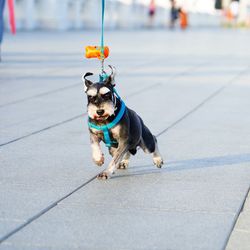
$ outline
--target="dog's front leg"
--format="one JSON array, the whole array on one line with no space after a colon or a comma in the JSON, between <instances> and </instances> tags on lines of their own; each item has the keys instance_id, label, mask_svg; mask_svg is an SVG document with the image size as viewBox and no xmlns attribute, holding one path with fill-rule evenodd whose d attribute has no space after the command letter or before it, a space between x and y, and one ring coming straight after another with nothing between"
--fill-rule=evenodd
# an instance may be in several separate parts
<instances>
[{"instance_id":1,"label":"dog's front leg","mask_svg":"<svg viewBox=\"0 0 250 250\"><path fill-rule=\"evenodd\" d=\"M101 150L100 144L100 140L97 135L96 135L92 133L90 133L90 137L92 152L92 156L93 160L96 165L101 166L104 164L104 155Z\"/></svg>"},{"instance_id":2,"label":"dog's front leg","mask_svg":"<svg viewBox=\"0 0 250 250\"><path fill-rule=\"evenodd\" d=\"M119 145L116 151L114 152L113 157L108 167L105 171L98 175L98 179L107 179L111 177L111 176L119 165L124 155L128 152L128 148L127 143L119 143Z\"/></svg>"}]
</instances>

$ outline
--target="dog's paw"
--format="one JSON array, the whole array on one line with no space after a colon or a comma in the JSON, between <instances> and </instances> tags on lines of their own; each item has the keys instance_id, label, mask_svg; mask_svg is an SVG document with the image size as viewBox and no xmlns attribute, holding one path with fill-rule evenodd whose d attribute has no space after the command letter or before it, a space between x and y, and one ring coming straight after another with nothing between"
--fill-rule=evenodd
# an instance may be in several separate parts
<instances>
[{"instance_id":1,"label":"dog's paw","mask_svg":"<svg viewBox=\"0 0 250 250\"><path fill-rule=\"evenodd\" d=\"M119 163L118 168L118 169L122 169L123 170L128 168L129 162L128 160L123 160Z\"/></svg>"},{"instance_id":2,"label":"dog's paw","mask_svg":"<svg viewBox=\"0 0 250 250\"><path fill-rule=\"evenodd\" d=\"M109 173L105 172L100 173L98 176L97 174L97 179L102 180L106 180L110 178L110 177Z\"/></svg>"},{"instance_id":3,"label":"dog's paw","mask_svg":"<svg viewBox=\"0 0 250 250\"><path fill-rule=\"evenodd\" d=\"M163 164L163 159L159 156L155 157L153 159L154 164L159 168L161 168L164 163Z\"/></svg>"},{"instance_id":4,"label":"dog's paw","mask_svg":"<svg viewBox=\"0 0 250 250\"><path fill-rule=\"evenodd\" d=\"M104 163L104 156L102 153L101 157L98 158L94 157L93 158L94 163L98 166L102 166Z\"/></svg>"}]
</instances>

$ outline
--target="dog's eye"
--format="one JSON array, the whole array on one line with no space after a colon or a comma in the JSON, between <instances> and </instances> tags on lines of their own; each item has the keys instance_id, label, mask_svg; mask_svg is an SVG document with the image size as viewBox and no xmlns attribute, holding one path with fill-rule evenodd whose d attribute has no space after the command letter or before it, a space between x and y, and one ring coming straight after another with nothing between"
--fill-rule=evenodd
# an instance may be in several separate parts
<instances>
[{"instance_id":1,"label":"dog's eye","mask_svg":"<svg viewBox=\"0 0 250 250\"><path fill-rule=\"evenodd\" d=\"M96 96L88 96L88 101L91 102L95 102L96 98Z\"/></svg>"},{"instance_id":2,"label":"dog's eye","mask_svg":"<svg viewBox=\"0 0 250 250\"><path fill-rule=\"evenodd\" d=\"M111 95L111 93L109 92L107 93L103 95L102 94L102 98L106 100L110 99Z\"/></svg>"}]
</instances>

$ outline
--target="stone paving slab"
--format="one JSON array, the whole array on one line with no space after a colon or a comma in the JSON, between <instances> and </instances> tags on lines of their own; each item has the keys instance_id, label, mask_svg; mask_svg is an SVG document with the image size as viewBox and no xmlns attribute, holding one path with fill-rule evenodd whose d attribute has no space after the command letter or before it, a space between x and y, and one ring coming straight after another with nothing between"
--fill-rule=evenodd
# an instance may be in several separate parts
<instances>
[{"instance_id":1,"label":"stone paving slab","mask_svg":"<svg viewBox=\"0 0 250 250\"><path fill-rule=\"evenodd\" d=\"M170 155L170 162L160 171L148 163L148 166L134 165L127 173L116 176L108 182L101 182L96 180L72 196L25 229L18 233L3 246L13 246L19 246L25 248L34 243L41 247L60 248L67 247L106 249L116 249L121 246L125 249L146 249L150 248L165 249L214 249L222 249L225 243L225 232L229 233L242 201L249 186L249 155L229 155L175 162L171 161L171 155L176 154L167 138L175 137L176 141L180 141L178 134L184 129L188 135L182 144L175 143L184 148L178 151L179 160L183 157L183 152L190 153L194 156L202 155L202 149L196 148L194 152L188 141L192 136L192 144L196 144L195 139L202 138L212 130L211 139L217 138L219 146L227 146L227 141L222 142L217 132L221 122L228 122L231 117L223 116L224 120L217 119L217 128L213 128L215 123L207 121L215 117L211 114L212 106L231 98L230 88L222 93L220 98L215 99L175 128L170 133L159 138L159 142L164 141L167 149L163 151L164 157ZM209 153L213 155L218 154L218 147L212 142ZM198 131L192 128L198 126L204 128L197 138L193 135ZM223 107L228 109L228 105L221 105L221 108L216 111L217 115L225 113ZM231 149L227 148L227 153L234 152L240 154L242 148L236 150L233 146ZM242 102L234 102L235 109L240 110L238 105L242 105ZM29 244L23 242L23 233L28 240ZM232 86L232 93L236 91L237 87ZM145 159L139 155L140 160L145 163ZM34 233L38 238L29 238ZM199 123L195 122L197 118L202 120ZM231 139L222 133L226 140ZM250 139L245 137L245 143ZM88 243L82 240L88 238ZM181 237L182 241L175 240ZM59 235L53 233L60 231ZM65 238L67 243L61 241ZM202 126L206 123L207 127Z\"/></svg>"},{"instance_id":2,"label":"stone paving slab","mask_svg":"<svg viewBox=\"0 0 250 250\"><path fill-rule=\"evenodd\" d=\"M6 185L5 196L5 201L9 200L10 203L3 204L2 208L6 206L8 214L4 215L10 218L26 218L30 210L25 210L25 216L17 214L18 210L14 209L12 214L9 208L11 203L16 204L22 204L23 200L27 200L26 193L35 192L38 182L42 188L46 179L45 191L51 183L51 188L55 186L58 189L62 188L59 183L62 177L62 186L66 187L64 176L69 176L75 173L80 179L80 181L84 181L83 176L87 179L94 175L98 169L91 167L93 164L90 158L90 151L87 131L85 123L85 119L83 116L82 121L79 119L56 129L45 131L47 132L32 138L27 138L25 142L15 144L15 157L8 152L14 146L10 145L2 149L2 160L7 163L9 172L7 174L5 169L2 169L2 174L5 178L4 185ZM54 188L47 192L44 197L44 201L49 203L59 194ZM173 112L173 117L169 116L167 122L170 124L184 112L187 106L183 107ZM11 190L19 186L19 194L20 200L13 200ZM37 198L41 202L43 199L39 196L30 198L33 203ZM139 100L135 97L129 100L130 104L135 103ZM35 202L35 209L38 210L37 206L43 207L41 203ZM59 172L67 166L68 170L62 174ZM141 110L141 114L145 116L148 110ZM10 182L15 178L18 184ZM182 95L178 99L176 94L177 102L182 99ZM69 180L69 186L71 180L76 178L72 176ZM145 98L142 94L141 101ZM48 199L52 194L53 199ZM30 215L35 210L31 209ZM31 202L29 208L33 207ZM171 106L172 101L167 105ZM81 176L82 170L85 170ZM145 94L147 97L150 93ZM86 167L82 166L87 163ZM152 129L156 130L152 125ZM76 161L72 161L76 157ZM38 163L36 159L40 159ZM17 160L21 161L17 164ZM90 174L86 175L90 170ZM54 176L57 176L56 181ZM24 198L22 194L24 191ZM161 126L161 129L165 128ZM34 149L34 143L36 146Z\"/></svg>"},{"instance_id":3,"label":"stone paving slab","mask_svg":"<svg viewBox=\"0 0 250 250\"><path fill-rule=\"evenodd\" d=\"M222 247L219 233L227 231L230 225L232 219L231 215L224 214L222 215L189 212L177 211L168 212L159 210L144 210L131 208L115 207L98 206L98 214L96 210L97 206L89 206L89 213L79 207L71 208L64 207L63 210L58 209L56 218L49 215L45 217L50 221L49 226L46 221L39 221L29 229L24 231L23 236L19 234L15 235L12 241L8 241L3 245L3 249L8 249L8 247L24 249L27 247L37 245L46 249L74 249L74 247L80 249L183 249L207 249L211 248L218 249ZM194 238L198 236L199 240L194 242ZM22 241L24 235L27 241ZM196 235L199 231L204 233ZM213 240L211 243L211 236ZM70 218L67 217L71 214ZM59 229L60 233L57 233Z\"/></svg>"},{"instance_id":4,"label":"stone paving slab","mask_svg":"<svg viewBox=\"0 0 250 250\"><path fill-rule=\"evenodd\" d=\"M95 61L81 62L82 45L91 43L96 33L88 32L83 40L80 33L60 33L56 34L38 33L30 40L31 34L21 34L18 43L7 38L9 43L4 45L6 58L13 58L0 66L0 81L1 105L27 98L32 98L0 109L1 121L1 139L8 140L40 130L40 132L0 148L1 162L0 201L0 238L34 217L24 228L20 228L8 239L0 245L0 249L161 249L222 249L225 245L241 207L250 184L249 155L249 112L247 108L249 104L249 47L243 42L248 36L246 32L228 31L196 31L184 33L174 32L108 32L113 54L111 62L119 68L118 81L122 83L118 88L129 106L136 109L155 134L167 130L159 138L159 144L166 163L162 170L155 169L149 156L144 156L141 151L131 162L131 168L124 172L120 171L109 181L103 182L92 179L101 169L93 166L84 116L42 131L42 129L82 113L86 102L82 94L81 83L77 80L81 73L95 69L97 65ZM233 44L242 46L240 51L232 51L231 36L234 36ZM37 97L35 96L51 91L48 95ZM129 36L133 37L130 42L124 43ZM62 91L56 91L63 87L70 88ZM41 40L46 45L41 47ZM57 203L62 197L66 197Z\"/></svg>"},{"instance_id":5,"label":"stone paving slab","mask_svg":"<svg viewBox=\"0 0 250 250\"><path fill-rule=\"evenodd\" d=\"M25 209L25 215L17 213L18 212L15 208L11 213L10 209L6 215L9 218L13 218L23 219L30 215L40 207L42 208L46 202L51 203L55 197L60 197L57 190L60 190L61 196L65 191L59 183L66 180L57 177L55 181L55 176L64 177L60 172L63 167L68 166L65 175L71 175L73 171L77 176L81 176L83 162L88 164L84 170L85 181L96 173L99 169L88 167L93 165L90 159L90 152L87 130L84 122L79 119L74 122L52 130L32 138L28 139L23 143L19 143L15 145L15 158L10 155L8 149L12 145L2 149L2 159L8 163L8 169L11 169L11 175L6 175L4 168L2 173L5 177L6 192L5 190L6 201L10 199L10 203L6 202L6 211L11 203L18 204L22 204L23 200L27 200L26 193L28 188L29 192L35 191L38 183L42 186L46 175L46 184L45 191L51 182L51 187L57 187L56 190L48 191L42 200L39 196L32 197L31 201L39 200L41 202L35 202L33 207L32 202L29 206L31 211ZM218 86L211 85L210 88L203 88L203 86L193 85L189 85L189 93L185 92L185 97L190 97L188 102L183 102L183 92L176 91L176 86L185 88L186 80L181 85L174 82L169 83L175 86L168 86L168 93L162 92L160 87L148 92L142 93L138 96L128 99L128 103L135 107L138 102L142 103L144 99L151 95L159 96L162 94L166 97L165 105L170 109L166 111L168 114L161 124L156 123L151 126L153 131L158 131L164 129L164 126L169 125L190 109L196 104L206 97L209 91L214 91ZM18 176L21 178L19 186L20 195L19 193L20 200L12 200L13 194L7 190L12 190L16 185L9 182L15 177L16 181ZM149 110L151 115L158 107L156 102L150 110L144 106L141 110L138 106L139 113L146 118L145 121L151 121L148 112ZM77 156L80 161L74 162L76 166L72 167L71 159ZM66 191L70 190L71 179L76 179L72 176L65 187L69 187ZM182 103L177 110L170 107L177 106L172 103ZM20 159L22 163L16 164L16 159ZM24 186L27 181L29 188ZM25 126L30 125L26 121ZM89 159L86 163L86 156ZM38 164L36 159L40 159ZM34 178L34 182L29 180ZM36 142L36 148L33 147ZM35 176L34 171L38 173ZM175 96L174 100L171 96ZM44 122L48 122L47 118ZM26 172L26 176L22 175ZM66 157L61 157L62 154ZM84 181L84 179L79 180Z\"/></svg>"},{"instance_id":6,"label":"stone paving slab","mask_svg":"<svg viewBox=\"0 0 250 250\"><path fill-rule=\"evenodd\" d=\"M241 213L240 214L235 226L233 230L226 248L226 250L231 250L235 249L242 250L248 250L250 245L250 192L249 192L243 208Z\"/></svg>"}]
</instances>

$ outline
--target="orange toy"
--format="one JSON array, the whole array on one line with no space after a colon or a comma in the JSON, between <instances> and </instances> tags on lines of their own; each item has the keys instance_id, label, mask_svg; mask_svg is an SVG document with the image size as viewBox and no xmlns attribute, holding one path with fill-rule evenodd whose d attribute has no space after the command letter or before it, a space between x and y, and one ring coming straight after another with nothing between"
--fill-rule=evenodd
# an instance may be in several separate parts
<instances>
[{"instance_id":1,"label":"orange toy","mask_svg":"<svg viewBox=\"0 0 250 250\"><path fill-rule=\"evenodd\" d=\"M85 52L86 59L87 58L97 58L101 60L102 60L108 57L109 55L109 48L108 46L104 46L103 49L103 55L102 53L101 46L86 46L85 49L86 54Z\"/></svg>"}]
</instances>

